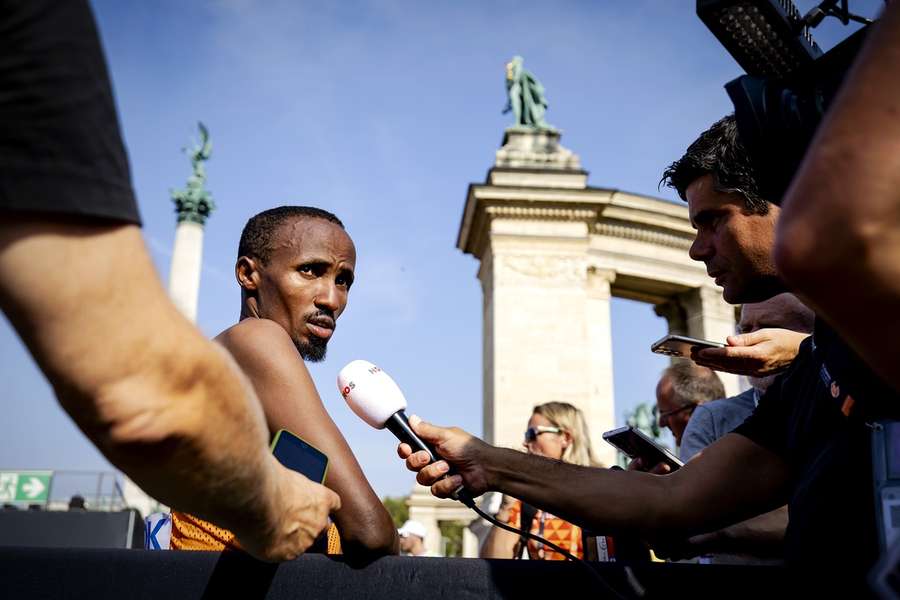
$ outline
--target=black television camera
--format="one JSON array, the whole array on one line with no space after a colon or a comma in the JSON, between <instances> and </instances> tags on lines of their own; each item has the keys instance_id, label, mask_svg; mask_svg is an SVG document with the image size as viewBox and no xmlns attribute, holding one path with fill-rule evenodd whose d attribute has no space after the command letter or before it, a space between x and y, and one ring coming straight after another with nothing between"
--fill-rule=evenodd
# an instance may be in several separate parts
<instances>
[{"instance_id":1,"label":"black television camera","mask_svg":"<svg viewBox=\"0 0 900 600\"><path fill-rule=\"evenodd\" d=\"M724 85L734 106L738 133L756 168L761 196L779 204L816 130L860 48L869 28L870 20L849 13L848 0L825 0L803 16L791 0L697 0L697 14L747 74ZM867 25L824 54L809 32L828 16L834 16L847 25L851 20Z\"/></svg>"}]
</instances>

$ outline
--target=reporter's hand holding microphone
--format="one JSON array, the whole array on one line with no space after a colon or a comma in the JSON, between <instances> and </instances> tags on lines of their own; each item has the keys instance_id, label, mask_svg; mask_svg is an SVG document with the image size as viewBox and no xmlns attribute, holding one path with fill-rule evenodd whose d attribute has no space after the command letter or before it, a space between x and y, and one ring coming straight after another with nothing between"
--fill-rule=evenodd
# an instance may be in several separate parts
<instances>
[{"instance_id":1,"label":"reporter's hand holding microphone","mask_svg":"<svg viewBox=\"0 0 900 600\"><path fill-rule=\"evenodd\" d=\"M389 429L401 442L397 453L405 459L408 468L418 473L417 480L422 485L431 486L433 495L457 499L469 505L472 497L480 495L488 490L489 483L482 456L494 448L459 428L443 428L428 424L415 416L407 417L405 413L407 402L397 384L380 368L366 361L359 360L349 363L338 375L338 388L352 410L375 429Z\"/></svg>"},{"instance_id":2,"label":"reporter's hand holding microphone","mask_svg":"<svg viewBox=\"0 0 900 600\"><path fill-rule=\"evenodd\" d=\"M454 491L462 486L474 496L481 495L490 489L488 474L483 457L492 447L458 427L442 428L428 423L414 415L409 418L410 425L418 436L434 447L441 459L432 463L427 453L422 451L414 451L410 444L402 443L398 446L398 455L406 461L407 468L417 473L417 481L422 485L430 486L433 494L439 497L452 497ZM452 463L454 472L448 475Z\"/></svg>"}]
</instances>

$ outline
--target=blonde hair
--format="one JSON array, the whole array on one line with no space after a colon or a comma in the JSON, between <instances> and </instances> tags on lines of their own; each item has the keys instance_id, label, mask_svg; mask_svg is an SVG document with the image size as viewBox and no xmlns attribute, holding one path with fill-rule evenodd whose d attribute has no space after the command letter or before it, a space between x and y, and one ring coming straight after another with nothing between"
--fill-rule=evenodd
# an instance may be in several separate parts
<instances>
[{"instance_id":1,"label":"blonde hair","mask_svg":"<svg viewBox=\"0 0 900 600\"><path fill-rule=\"evenodd\" d=\"M533 413L540 415L547 419L552 425L561 429L569 434L572 442L564 449L561 461L584 466L601 466L593 454L588 427L582 411L569 403L561 402L550 402L535 406Z\"/></svg>"}]
</instances>

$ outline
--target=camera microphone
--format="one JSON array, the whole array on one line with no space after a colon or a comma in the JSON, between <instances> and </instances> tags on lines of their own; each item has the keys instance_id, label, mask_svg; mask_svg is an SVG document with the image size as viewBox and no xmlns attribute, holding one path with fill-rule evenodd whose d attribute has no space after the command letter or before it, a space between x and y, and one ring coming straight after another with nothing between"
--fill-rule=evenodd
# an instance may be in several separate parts
<instances>
[{"instance_id":1,"label":"camera microphone","mask_svg":"<svg viewBox=\"0 0 900 600\"><path fill-rule=\"evenodd\" d=\"M355 360L346 365L340 372L337 379L338 389L353 412L371 426L377 429L387 429L396 436L398 440L409 445L414 452L423 451L427 452L432 462L442 459L432 445L421 439L412 429L405 411L408 403L396 382L379 367L365 360ZM471 507L474 506L474 499L461 485L453 494L454 498Z\"/></svg>"}]
</instances>

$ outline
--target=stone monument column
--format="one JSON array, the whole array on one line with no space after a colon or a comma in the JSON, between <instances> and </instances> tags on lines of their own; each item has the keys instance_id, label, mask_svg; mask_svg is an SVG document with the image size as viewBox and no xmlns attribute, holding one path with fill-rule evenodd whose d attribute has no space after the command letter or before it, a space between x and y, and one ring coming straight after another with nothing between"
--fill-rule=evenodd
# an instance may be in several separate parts
<instances>
[{"instance_id":1,"label":"stone monument column","mask_svg":"<svg viewBox=\"0 0 900 600\"><path fill-rule=\"evenodd\" d=\"M203 234L203 224L189 220L186 216L183 221L180 214L176 230L169 279L169 293L176 307L192 322L196 321L202 258Z\"/></svg>"},{"instance_id":2,"label":"stone monument column","mask_svg":"<svg viewBox=\"0 0 900 600\"><path fill-rule=\"evenodd\" d=\"M202 259L203 234L206 221L215 207L211 195L204 187L206 176L203 163L211 156L211 145L207 129L199 122L201 141L188 151L194 171L189 178L185 189L172 191L172 199L176 206L177 225L169 279L169 293L174 303L185 316L193 322L196 321Z\"/></svg>"},{"instance_id":3,"label":"stone monument column","mask_svg":"<svg viewBox=\"0 0 900 600\"><path fill-rule=\"evenodd\" d=\"M611 464L615 453L602 442L601 434L615 425L610 304L616 272L591 254L591 230L608 195L586 188L587 173L581 169L579 157L561 145L559 132L553 128L508 127L485 185L470 186L458 247L480 259L479 277L484 294L483 314L484 386L484 439L494 444L521 449L524 429L535 405L553 401L569 402L582 410L590 424L594 449L599 459Z\"/></svg>"},{"instance_id":4,"label":"stone monument column","mask_svg":"<svg viewBox=\"0 0 900 600\"><path fill-rule=\"evenodd\" d=\"M603 269L592 266L588 270L587 293L585 323L587 328L589 357L587 368L590 377L588 397L585 405L581 407L591 428L591 443L598 460L607 465L615 464L616 454L614 448L602 440L602 433L615 425L612 331L610 305L612 294L611 288L616 279L616 271L609 269ZM609 424L603 430L593 425L596 424Z\"/></svg>"}]
</instances>

